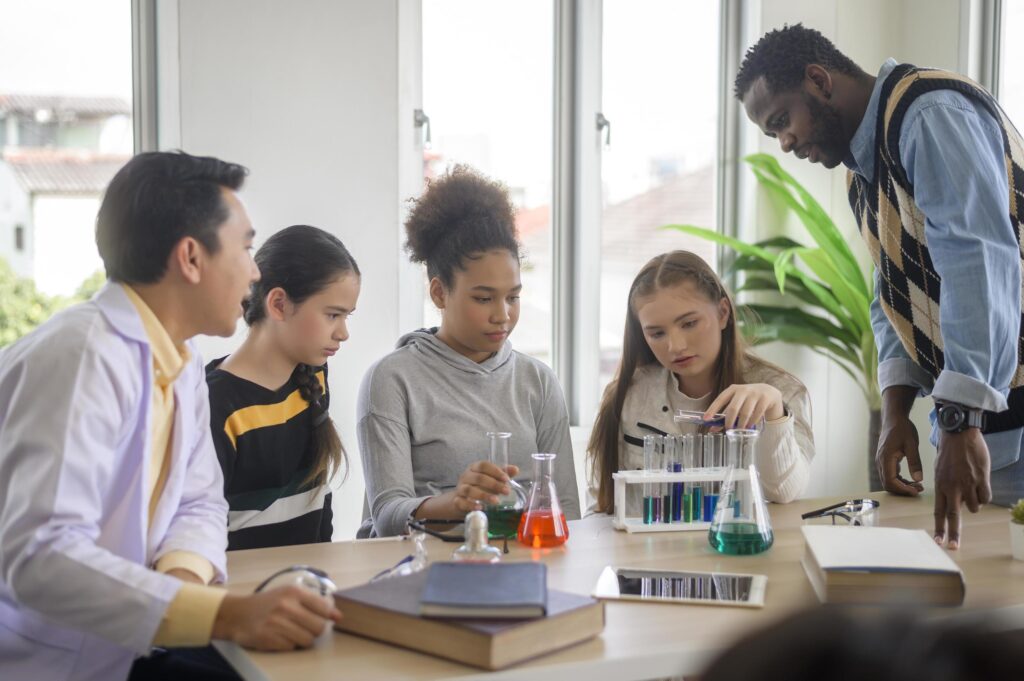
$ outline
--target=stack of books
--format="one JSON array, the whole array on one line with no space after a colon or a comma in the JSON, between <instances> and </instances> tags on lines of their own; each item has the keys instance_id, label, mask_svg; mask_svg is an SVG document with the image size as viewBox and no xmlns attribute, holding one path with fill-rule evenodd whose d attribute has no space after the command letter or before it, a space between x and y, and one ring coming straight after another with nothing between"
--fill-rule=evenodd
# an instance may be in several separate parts
<instances>
[{"instance_id":1,"label":"stack of books","mask_svg":"<svg viewBox=\"0 0 1024 681\"><path fill-rule=\"evenodd\" d=\"M334 593L335 601L344 616L335 629L487 669L498 669L593 638L604 629L604 605L589 597L546 589L546 567L539 563L474 564L470 563L434 563L428 570L411 575L374 582Z\"/></svg>"}]
</instances>

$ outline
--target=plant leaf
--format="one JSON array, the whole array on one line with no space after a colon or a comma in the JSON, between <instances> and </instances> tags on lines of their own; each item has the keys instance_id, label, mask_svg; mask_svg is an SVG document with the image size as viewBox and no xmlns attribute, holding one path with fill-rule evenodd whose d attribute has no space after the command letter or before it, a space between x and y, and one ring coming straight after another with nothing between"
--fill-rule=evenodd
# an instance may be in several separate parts
<instances>
[{"instance_id":1,"label":"plant leaf","mask_svg":"<svg viewBox=\"0 0 1024 681\"><path fill-rule=\"evenodd\" d=\"M858 338L862 333L871 331L869 311L870 301L864 294L852 286L846 278L835 268L834 264L821 249L807 249L799 253L801 260L822 280L827 283L837 299L849 313L858 326Z\"/></svg>"},{"instance_id":2,"label":"plant leaf","mask_svg":"<svg viewBox=\"0 0 1024 681\"><path fill-rule=\"evenodd\" d=\"M754 173L767 190L795 213L818 246L832 259L836 268L844 274L861 293L867 295L868 285L860 266L842 235L831 218L805 189L790 175L785 171L774 157L766 154L755 154L745 159L752 167Z\"/></svg>"}]
</instances>

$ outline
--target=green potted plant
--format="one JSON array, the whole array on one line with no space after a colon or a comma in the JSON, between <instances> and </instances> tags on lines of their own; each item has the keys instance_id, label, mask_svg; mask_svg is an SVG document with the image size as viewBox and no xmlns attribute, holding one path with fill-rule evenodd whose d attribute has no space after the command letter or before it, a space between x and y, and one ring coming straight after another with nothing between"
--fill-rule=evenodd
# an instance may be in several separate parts
<instances>
[{"instance_id":1,"label":"green potted plant","mask_svg":"<svg viewBox=\"0 0 1024 681\"><path fill-rule=\"evenodd\" d=\"M746 338L754 345L775 341L801 345L829 358L857 382L870 413L867 459L870 489L875 492L881 488L874 460L879 435L881 399L877 379L877 354L870 319L870 305L873 295L873 277L864 272L834 222L809 193L769 154L755 154L745 158L761 185L786 208L797 216L815 245L809 246L787 237L776 237L753 243L748 243L705 228L691 225L666 225L663 229L672 229L715 242L732 250L735 254L726 273L736 275L736 292L778 292L781 304L753 303L738 305L737 319Z\"/></svg>"},{"instance_id":2,"label":"green potted plant","mask_svg":"<svg viewBox=\"0 0 1024 681\"><path fill-rule=\"evenodd\" d=\"M1010 527L1012 554L1015 559L1024 561L1024 499L1020 499L1010 510L1011 516L1010 523Z\"/></svg>"}]
</instances>

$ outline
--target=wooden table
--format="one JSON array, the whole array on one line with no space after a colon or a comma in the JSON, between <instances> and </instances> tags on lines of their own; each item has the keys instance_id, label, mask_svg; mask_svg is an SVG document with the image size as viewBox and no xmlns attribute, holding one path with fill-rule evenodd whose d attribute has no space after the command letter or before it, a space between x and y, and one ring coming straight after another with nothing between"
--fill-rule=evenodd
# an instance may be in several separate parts
<instances>
[{"instance_id":1,"label":"wooden table","mask_svg":"<svg viewBox=\"0 0 1024 681\"><path fill-rule=\"evenodd\" d=\"M607 602L605 632L596 639L500 672L489 673L445 660L345 634L330 632L313 649L288 653L256 653L225 642L216 645L246 679L300 679L310 681L325 679L519 679L565 681L569 678L606 679L647 679L694 673L739 636L818 602L799 562L804 550L800 513L841 500L837 498L799 501L785 506L769 506L775 532L775 546L760 556L726 557L710 550L705 532L629 534L612 529L608 516L596 516L570 523L570 539L567 546L552 550L534 550L516 545L504 560L542 560L547 564L550 587L588 595L606 565L767 574L768 580L764 609ZM230 591L250 592L260 580L284 566L301 563L325 569L341 589L359 584L412 552L410 541L388 539L341 542L229 553ZM1009 608L1015 616L1024 613L1024 562L1011 559L1006 508L989 507L974 515L965 512L962 548L950 554L963 569L967 585L965 609ZM880 493L872 496L880 500L880 525L932 530L932 500L900 498ZM447 560L455 545L432 539L427 543L430 560Z\"/></svg>"}]
</instances>

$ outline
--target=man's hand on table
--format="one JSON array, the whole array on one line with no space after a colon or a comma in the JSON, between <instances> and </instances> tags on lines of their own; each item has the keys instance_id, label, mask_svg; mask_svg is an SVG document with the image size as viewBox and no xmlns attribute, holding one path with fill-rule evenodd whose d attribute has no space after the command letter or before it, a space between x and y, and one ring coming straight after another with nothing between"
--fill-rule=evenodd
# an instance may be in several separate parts
<instances>
[{"instance_id":1,"label":"man's hand on table","mask_svg":"<svg viewBox=\"0 0 1024 681\"><path fill-rule=\"evenodd\" d=\"M246 596L227 595L222 602L214 624L212 638L220 640L230 640L244 647L264 651L285 651L312 646L318 635L323 632L327 621L338 622L342 616L340 611L320 596L298 586L288 586Z\"/></svg>"},{"instance_id":2,"label":"man's hand on table","mask_svg":"<svg viewBox=\"0 0 1024 681\"><path fill-rule=\"evenodd\" d=\"M917 389L909 386L891 386L883 392L882 420L875 460L879 476L885 490L894 494L906 496L918 496L923 490L923 475L919 449L919 438L916 428L910 418L910 411L916 396ZM900 462L906 458L911 480L907 480L900 475Z\"/></svg>"},{"instance_id":3,"label":"man's hand on table","mask_svg":"<svg viewBox=\"0 0 1024 681\"><path fill-rule=\"evenodd\" d=\"M977 512L982 504L990 503L992 496L990 482L990 458L987 446L978 428L969 428L959 433L940 431L936 466L935 503L934 513L935 523L934 539L940 544L946 539L948 549L954 550L958 548L961 540L960 511L963 504L973 513Z\"/></svg>"}]
</instances>

